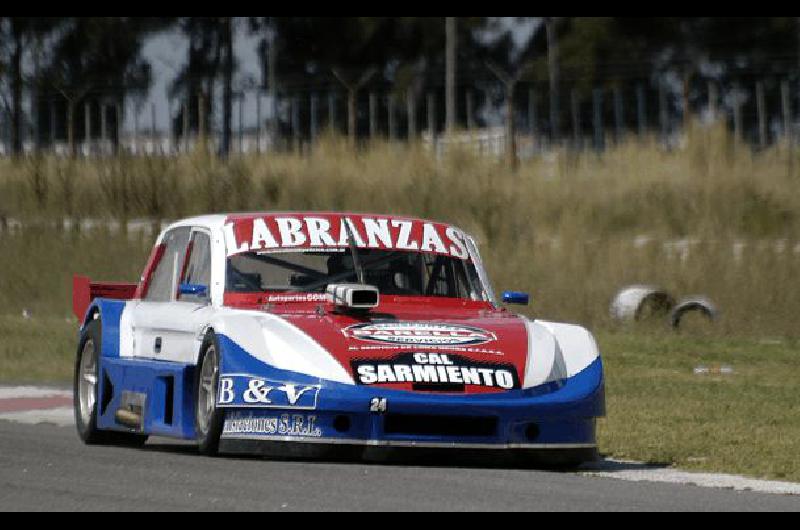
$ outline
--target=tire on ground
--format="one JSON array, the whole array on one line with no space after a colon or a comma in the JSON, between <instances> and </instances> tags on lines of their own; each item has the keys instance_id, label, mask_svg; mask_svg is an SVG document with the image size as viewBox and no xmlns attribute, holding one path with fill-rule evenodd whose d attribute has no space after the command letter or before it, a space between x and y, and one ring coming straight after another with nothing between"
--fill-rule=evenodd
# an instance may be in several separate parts
<instances>
[{"instance_id":1,"label":"tire on ground","mask_svg":"<svg viewBox=\"0 0 800 530\"><path fill-rule=\"evenodd\" d=\"M700 312L712 322L716 320L719 314L716 305L707 298L702 296L684 298L674 307L670 315L670 323L673 329L679 330L683 317L690 312Z\"/></svg>"},{"instance_id":2,"label":"tire on ground","mask_svg":"<svg viewBox=\"0 0 800 530\"><path fill-rule=\"evenodd\" d=\"M209 456L214 456L218 454L220 437L222 432L224 420L224 411L216 407L216 394L218 386L219 374L220 351L216 335L211 330L206 333L203 343L195 372L194 399L194 420L197 445L200 453ZM203 429L199 418L201 411L200 406L201 380L203 376L205 362L209 355L214 355L216 364L211 388L213 392L214 409L207 421L207 429Z\"/></svg>"},{"instance_id":3,"label":"tire on ground","mask_svg":"<svg viewBox=\"0 0 800 530\"><path fill-rule=\"evenodd\" d=\"M115 445L133 447L141 447L147 442L147 435L99 430L97 426L98 408L99 404L98 395L100 381L99 376L99 365L102 340L102 328L100 319L96 318L84 327L79 342L76 358L73 383L73 405L77 432L82 441L88 445ZM82 362L84 354L91 354L95 356L94 365L94 373L95 381L93 405L88 422L84 421L81 411L80 384L82 376ZM85 351L87 345L91 341L93 351Z\"/></svg>"},{"instance_id":4,"label":"tire on ground","mask_svg":"<svg viewBox=\"0 0 800 530\"><path fill-rule=\"evenodd\" d=\"M610 314L615 320L624 321L638 321L646 319L652 316L666 316L675 307L675 299L665 290L659 287L650 285L631 285L620 290L615 296L610 305Z\"/></svg>"}]
</instances>

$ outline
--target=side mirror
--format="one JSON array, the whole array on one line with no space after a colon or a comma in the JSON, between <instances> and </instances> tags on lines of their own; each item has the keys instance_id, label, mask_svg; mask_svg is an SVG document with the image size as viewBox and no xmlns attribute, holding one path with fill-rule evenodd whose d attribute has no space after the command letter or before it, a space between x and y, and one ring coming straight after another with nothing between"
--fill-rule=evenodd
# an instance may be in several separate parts
<instances>
[{"instance_id":1,"label":"side mirror","mask_svg":"<svg viewBox=\"0 0 800 530\"><path fill-rule=\"evenodd\" d=\"M502 295L502 302L508 304L525 305L529 305L529 295L528 293L513 291L504 291Z\"/></svg>"},{"instance_id":2,"label":"side mirror","mask_svg":"<svg viewBox=\"0 0 800 530\"><path fill-rule=\"evenodd\" d=\"M190 295L200 297L206 297L208 293L208 288L204 285L183 283L179 287L179 295Z\"/></svg>"}]
</instances>

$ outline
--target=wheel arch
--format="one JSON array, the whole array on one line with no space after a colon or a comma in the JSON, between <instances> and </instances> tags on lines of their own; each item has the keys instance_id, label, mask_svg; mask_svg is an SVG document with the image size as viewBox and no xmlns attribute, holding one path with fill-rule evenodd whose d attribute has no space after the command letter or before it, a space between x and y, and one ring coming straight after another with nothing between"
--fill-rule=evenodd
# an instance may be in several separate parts
<instances>
[{"instance_id":1,"label":"wheel arch","mask_svg":"<svg viewBox=\"0 0 800 530\"><path fill-rule=\"evenodd\" d=\"M82 334L88 325L95 320L100 320L102 323L100 327L101 333L101 357L120 357L120 326L123 313L128 305L126 301L119 300L103 299L99 298L92 301L82 321L80 332Z\"/></svg>"}]
</instances>

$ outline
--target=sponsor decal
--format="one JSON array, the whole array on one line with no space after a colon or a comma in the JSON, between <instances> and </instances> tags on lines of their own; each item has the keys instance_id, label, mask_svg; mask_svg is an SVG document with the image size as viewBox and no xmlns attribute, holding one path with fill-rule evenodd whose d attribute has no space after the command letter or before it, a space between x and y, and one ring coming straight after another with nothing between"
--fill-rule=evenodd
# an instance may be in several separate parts
<instances>
[{"instance_id":1,"label":"sponsor decal","mask_svg":"<svg viewBox=\"0 0 800 530\"><path fill-rule=\"evenodd\" d=\"M317 416L308 414L293 414L267 415L250 412L234 411L227 414L223 428L223 435L250 434L270 436L268 435L295 437L322 437L322 432L317 423Z\"/></svg>"},{"instance_id":2,"label":"sponsor decal","mask_svg":"<svg viewBox=\"0 0 800 530\"><path fill-rule=\"evenodd\" d=\"M357 382L362 385L401 383L413 383L416 389L423 389L427 386L440 388L445 387L457 390L469 385L508 390L520 388L518 375L513 365L493 363L476 363L464 357L452 354L418 352L403 355L387 360L353 360L351 363Z\"/></svg>"},{"instance_id":3,"label":"sponsor decal","mask_svg":"<svg viewBox=\"0 0 800 530\"><path fill-rule=\"evenodd\" d=\"M268 303L283 303L306 302L325 302L329 299L325 293L304 293L302 294L270 294L265 301Z\"/></svg>"},{"instance_id":4,"label":"sponsor decal","mask_svg":"<svg viewBox=\"0 0 800 530\"><path fill-rule=\"evenodd\" d=\"M407 219L371 217L356 215L348 216L319 214L314 216L286 215L269 215L261 217L235 217L224 225L225 242L228 256L251 251L279 251L287 249L327 249L348 247L348 226L357 248L418 251L445 255L464 260L469 258L466 235L457 228L443 224Z\"/></svg>"},{"instance_id":5,"label":"sponsor decal","mask_svg":"<svg viewBox=\"0 0 800 530\"><path fill-rule=\"evenodd\" d=\"M418 346L413 344L405 345L379 344L381 345L366 345L348 346L348 350L353 352L362 351L406 351L417 350ZM498 356L505 356L505 351L491 349L456 346L435 346L436 351L455 352L491 355ZM431 345L426 345L428 349L431 348Z\"/></svg>"},{"instance_id":6,"label":"sponsor decal","mask_svg":"<svg viewBox=\"0 0 800 530\"><path fill-rule=\"evenodd\" d=\"M494 333L475 327L436 323L420 322L379 322L358 324L345 328L343 332L345 336L366 341L422 346L458 346L483 344L497 339Z\"/></svg>"},{"instance_id":7,"label":"sponsor decal","mask_svg":"<svg viewBox=\"0 0 800 530\"><path fill-rule=\"evenodd\" d=\"M249 407L316 410L319 392L321 387L317 385L302 385L271 381L253 376L233 374L221 376L219 380L217 403L219 407Z\"/></svg>"}]
</instances>

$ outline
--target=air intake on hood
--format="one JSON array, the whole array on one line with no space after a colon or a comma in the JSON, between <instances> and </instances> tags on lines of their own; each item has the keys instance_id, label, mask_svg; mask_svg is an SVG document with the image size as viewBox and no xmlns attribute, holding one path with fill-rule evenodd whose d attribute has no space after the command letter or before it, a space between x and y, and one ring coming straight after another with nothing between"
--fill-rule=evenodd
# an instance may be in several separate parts
<instances>
[{"instance_id":1,"label":"air intake on hood","mask_svg":"<svg viewBox=\"0 0 800 530\"><path fill-rule=\"evenodd\" d=\"M377 287L363 284L330 284L327 288L328 299L337 307L366 310L371 309L377 306L379 302L379 291Z\"/></svg>"}]
</instances>

